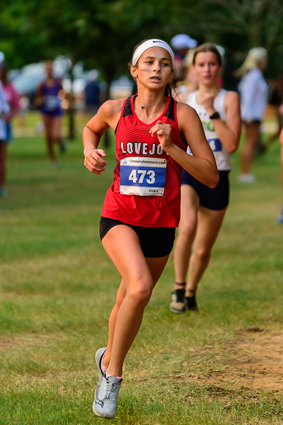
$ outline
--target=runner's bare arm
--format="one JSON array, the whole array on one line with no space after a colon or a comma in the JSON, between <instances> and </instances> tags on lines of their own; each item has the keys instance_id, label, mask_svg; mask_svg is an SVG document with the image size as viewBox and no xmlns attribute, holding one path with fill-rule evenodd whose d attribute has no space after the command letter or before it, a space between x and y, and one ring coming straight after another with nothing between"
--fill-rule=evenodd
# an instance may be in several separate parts
<instances>
[{"instance_id":1,"label":"runner's bare arm","mask_svg":"<svg viewBox=\"0 0 283 425\"><path fill-rule=\"evenodd\" d=\"M102 157L106 156L104 149L98 149L101 137L109 127L115 129L120 116L123 100L111 100L104 103L100 108L95 116L88 122L83 131L83 136L82 134L85 157L84 164L89 171L95 174L100 175L105 169L107 163Z\"/></svg>"},{"instance_id":2,"label":"runner's bare arm","mask_svg":"<svg viewBox=\"0 0 283 425\"><path fill-rule=\"evenodd\" d=\"M238 147L241 134L241 121L240 104L240 100L239 95L235 92L230 91L226 94L225 101L226 123L220 119L216 119L212 120L214 128L217 133L222 144L225 146L229 153L232 153L236 151ZM210 116L214 113L219 111L216 111L213 105L214 98L208 94L207 96L212 98L212 101L207 101L204 99L202 103L206 109Z\"/></svg>"},{"instance_id":3,"label":"runner's bare arm","mask_svg":"<svg viewBox=\"0 0 283 425\"><path fill-rule=\"evenodd\" d=\"M34 97L34 104L35 106L40 107L43 103L44 101L42 89L42 84L41 84L37 87Z\"/></svg>"}]
</instances>

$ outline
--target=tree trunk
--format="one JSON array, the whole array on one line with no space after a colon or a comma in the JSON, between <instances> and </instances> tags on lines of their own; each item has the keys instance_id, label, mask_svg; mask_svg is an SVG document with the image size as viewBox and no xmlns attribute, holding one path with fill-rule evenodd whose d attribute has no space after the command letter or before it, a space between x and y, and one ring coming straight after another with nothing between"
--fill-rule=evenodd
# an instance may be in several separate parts
<instances>
[{"instance_id":1,"label":"tree trunk","mask_svg":"<svg viewBox=\"0 0 283 425\"><path fill-rule=\"evenodd\" d=\"M69 117L69 119L68 140L73 141L75 138L75 110L74 105L73 86L74 76L73 71L74 67L74 63L73 60L71 65L70 72L70 92L69 97L70 95L69 102L69 106L67 110L67 113Z\"/></svg>"}]
</instances>

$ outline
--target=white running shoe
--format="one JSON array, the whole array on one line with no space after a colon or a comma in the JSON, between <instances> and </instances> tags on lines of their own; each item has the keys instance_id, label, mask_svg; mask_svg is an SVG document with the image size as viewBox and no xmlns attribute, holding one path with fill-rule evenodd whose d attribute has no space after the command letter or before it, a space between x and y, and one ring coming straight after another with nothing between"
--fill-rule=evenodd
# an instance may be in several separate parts
<instances>
[{"instance_id":1,"label":"white running shoe","mask_svg":"<svg viewBox=\"0 0 283 425\"><path fill-rule=\"evenodd\" d=\"M120 387L121 387L122 379L120 380L115 376L110 376L107 378L103 376L102 383L100 385L93 404L93 411L97 416L105 418L111 419L115 418L117 407L118 398Z\"/></svg>"},{"instance_id":2,"label":"white running shoe","mask_svg":"<svg viewBox=\"0 0 283 425\"><path fill-rule=\"evenodd\" d=\"M242 183L254 183L256 181L256 177L252 174L240 174L238 177L238 181Z\"/></svg>"}]
</instances>

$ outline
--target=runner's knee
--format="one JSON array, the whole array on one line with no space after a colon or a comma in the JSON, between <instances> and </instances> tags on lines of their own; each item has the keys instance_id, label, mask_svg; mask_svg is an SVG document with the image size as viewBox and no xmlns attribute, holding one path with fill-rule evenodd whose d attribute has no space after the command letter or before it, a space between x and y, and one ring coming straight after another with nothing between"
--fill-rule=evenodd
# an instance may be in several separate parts
<instances>
[{"instance_id":1,"label":"runner's knee","mask_svg":"<svg viewBox=\"0 0 283 425\"><path fill-rule=\"evenodd\" d=\"M145 284L141 282L138 284L134 286L136 287L129 289L128 294L129 297L136 307L145 307L149 301L152 293L152 286L147 284L146 286Z\"/></svg>"},{"instance_id":2,"label":"runner's knee","mask_svg":"<svg viewBox=\"0 0 283 425\"><path fill-rule=\"evenodd\" d=\"M205 260L209 260L210 258L211 253L211 249L204 247L195 247L194 249L194 253L198 258L199 259L203 261Z\"/></svg>"},{"instance_id":3,"label":"runner's knee","mask_svg":"<svg viewBox=\"0 0 283 425\"><path fill-rule=\"evenodd\" d=\"M187 239L192 239L195 237L196 227L196 220L193 218L180 223L179 234L183 237Z\"/></svg>"}]
</instances>

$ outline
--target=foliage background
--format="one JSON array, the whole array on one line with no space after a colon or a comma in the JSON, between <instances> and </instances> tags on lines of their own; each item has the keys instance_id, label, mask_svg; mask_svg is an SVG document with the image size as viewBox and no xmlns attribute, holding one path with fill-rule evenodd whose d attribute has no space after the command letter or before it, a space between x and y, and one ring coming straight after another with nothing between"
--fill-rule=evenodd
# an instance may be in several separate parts
<instances>
[{"instance_id":1,"label":"foliage background","mask_svg":"<svg viewBox=\"0 0 283 425\"><path fill-rule=\"evenodd\" d=\"M129 60L134 46L143 39L153 37L161 37L169 42L176 33L185 33L196 39L201 43L207 41L222 45L233 58L240 63L249 49L255 46L262 46L268 48L270 59L266 75L271 78L276 77L283 67L283 4L281 0L202 0L165 0L161 2L121 0L48 0L2 0L0 12L0 49L4 52L11 67L20 67L25 64L53 57L57 54L69 55L74 61L83 60L88 68L99 68L108 83L116 76L126 71L126 64Z\"/></svg>"}]
</instances>

